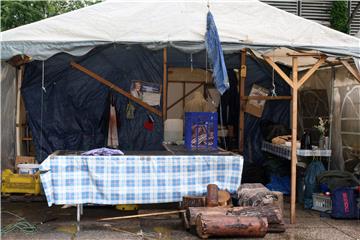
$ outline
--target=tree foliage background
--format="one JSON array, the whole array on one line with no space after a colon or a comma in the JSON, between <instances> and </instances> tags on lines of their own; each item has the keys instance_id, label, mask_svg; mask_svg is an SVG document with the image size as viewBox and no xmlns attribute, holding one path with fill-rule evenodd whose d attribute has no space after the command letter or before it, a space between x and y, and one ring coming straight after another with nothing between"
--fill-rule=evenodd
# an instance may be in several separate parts
<instances>
[{"instance_id":1,"label":"tree foliage background","mask_svg":"<svg viewBox=\"0 0 360 240\"><path fill-rule=\"evenodd\" d=\"M330 14L330 23L332 28L339 31L346 33L348 33L349 27L348 18L349 20L348 12L347 3L348 2L343 0L341 1L334 1L332 4L332 6Z\"/></svg>"},{"instance_id":2,"label":"tree foliage background","mask_svg":"<svg viewBox=\"0 0 360 240\"><path fill-rule=\"evenodd\" d=\"M31 23L43 19L57 15L88 6L102 1L100 0L69 0L55 1L51 0L31 1L6 1L2 0L0 4L1 4L1 25L0 29L3 31L23 25Z\"/></svg>"}]
</instances>

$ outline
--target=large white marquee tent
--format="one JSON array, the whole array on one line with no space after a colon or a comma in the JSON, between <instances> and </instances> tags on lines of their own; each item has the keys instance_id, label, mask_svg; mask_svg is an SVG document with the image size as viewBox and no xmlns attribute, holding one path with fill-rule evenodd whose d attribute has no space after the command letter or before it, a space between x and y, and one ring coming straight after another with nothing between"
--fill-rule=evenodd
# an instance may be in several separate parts
<instances>
[{"instance_id":1,"label":"large white marquee tent","mask_svg":"<svg viewBox=\"0 0 360 240\"><path fill-rule=\"evenodd\" d=\"M314 60L322 59L309 74L304 76L308 77L321 65L326 63L322 56L338 60L345 59L353 59L356 63L360 58L360 39L334 30L278 9L256 0L239 0L235 1L114 1L106 1L78 10L6 31L1 33L2 88L1 104L3 108L2 113L2 159L7 148L12 149L10 155L15 155L14 140L7 141L3 139L15 138L13 131L16 103L15 69L4 62L17 55L27 55L33 60L46 60L58 53L64 52L73 55L84 55L95 47L114 43L127 44L140 44L150 49L161 49L167 47L173 47L186 52L194 53L205 49L204 43L206 28L206 14L210 10L214 17L225 54L239 52L245 48L251 49L262 55L289 84L293 89L293 108L292 117L296 119L297 90L306 79L297 84L297 74L293 74L294 82L276 69L276 62L269 52L273 49L281 47L283 56L291 58L294 54L294 50L301 54L305 52L317 55ZM292 155L292 223L295 215L295 198L296 154ZM295 70L302 65L301 57L309 57L305 55L295 56L299 58ZM296 140L296 120L292 121L293 135ZM293 141L293 153L296 146Z\"/></svg>"}]
</instances>

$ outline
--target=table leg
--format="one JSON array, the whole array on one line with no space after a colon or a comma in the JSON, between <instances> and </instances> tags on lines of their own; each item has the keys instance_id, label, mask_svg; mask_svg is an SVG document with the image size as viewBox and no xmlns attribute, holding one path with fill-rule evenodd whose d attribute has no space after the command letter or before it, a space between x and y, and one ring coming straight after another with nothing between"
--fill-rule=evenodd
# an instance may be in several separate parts
<instances>
[{"instance_id":1,"label":"table leg","mask_svg":"<svg viewBox=\"0 0 360 240\"><path fill-rule=\"evenodd\" d=\"M81 216L80 212L81 214L81 209L80 204L77 204L77 220L78 224L80 221L80 214Z\"/></svg>"}]
</instances>

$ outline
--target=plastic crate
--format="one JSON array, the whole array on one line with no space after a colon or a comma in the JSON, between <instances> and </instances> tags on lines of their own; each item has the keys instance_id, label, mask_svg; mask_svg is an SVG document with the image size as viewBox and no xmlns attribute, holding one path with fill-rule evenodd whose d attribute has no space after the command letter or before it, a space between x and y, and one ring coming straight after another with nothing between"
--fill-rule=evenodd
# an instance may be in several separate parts
<instances>
[{"instance_id":1,"label":"plastic crate","mask_svg":"<svg viewBox=\"0 0 360 240\"><path fill-rule=\"evenodd\" d=\"M213 149L217 149L217 133L218 135L217 126L217 113L209 112L185 112L185 147L189 150L202 150L206 149L209 150Z\"/></svg>"},{"instance_id":2,"label":"plastic crate","mask_svg":"<svg viewBox=\"0 0 360 240\"><path fill-rule=\"evenodd\" d=\"M31 174L14 174L11 170L7 169L2 172L2 186L1 190L3 194L10 193L21 193L32 194L37 195L41 193L40 179L39 174L29 175Z\"/></svg>"},{"instance_id":3,"label":"plastic crate","mask_svg":"<svg viewBox=\"0 0 360 240\"><path fill-rule=\"evenodd\" d=\"M24 163L34 164L35 162L35 157L31 156L16 156L15 165L17 166L19 164L26 164Z\"/></svg>"},{"instance_id":4,"label":"plastic crate","mask_svg":"<svg viewBox=\"0 0 360 240\"><path fill-rule=\"evenodd\" d=\"M322 212L326 212L331 213L332 208L332 204L331 197L329 196L327 196L321 193L313 193L313 205L312 209L318 211Z\"/></svg>"}]
</instances>

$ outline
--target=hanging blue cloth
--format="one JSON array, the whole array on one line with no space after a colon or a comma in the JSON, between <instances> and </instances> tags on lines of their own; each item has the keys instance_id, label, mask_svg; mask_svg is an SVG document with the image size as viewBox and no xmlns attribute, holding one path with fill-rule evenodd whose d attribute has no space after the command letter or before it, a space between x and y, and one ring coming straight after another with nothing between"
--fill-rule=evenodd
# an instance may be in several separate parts
<instances>
[{"instance_id":1,"label":"hanging blue cloth","mask_svg":"<svg viewBox=\"0 0 360 240\"><path fill-rule=\"evenodd\" d=\"M221 95L230 87L227 72L220 40L214 20L210 10L207 15L207 29L205 39L205 45L209 60L213 67L213 75L215 83L217 89Z\"/></svg>"}]
</instances>

